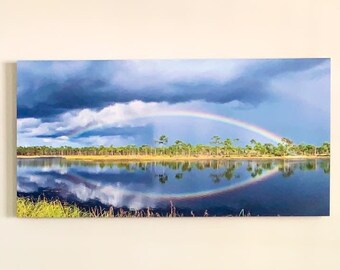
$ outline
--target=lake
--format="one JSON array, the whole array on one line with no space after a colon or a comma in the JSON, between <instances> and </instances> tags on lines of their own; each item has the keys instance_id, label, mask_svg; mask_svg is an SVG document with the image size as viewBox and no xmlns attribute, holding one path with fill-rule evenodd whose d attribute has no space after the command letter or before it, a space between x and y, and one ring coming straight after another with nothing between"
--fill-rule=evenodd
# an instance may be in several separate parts
<instances>
[{"instance_id":1,"label":"lake","mask_svg":"<svg viewBox=\"0 0 340 270\"><path fill-rule=\"evenodd\" d=\"M201 216L205 215L214 216L220 216L239 215L240 211L253 216L329 216L330 176L330 159L293 160L220 160L165 162L97 162L72 161L61 158L36 158L22 159L18 158L17 163L17 196L37 198L41 196L51 199L59 199L64 202L75 204L85 209L97 206L106 209L111 206L130 210L135 209L145 209L149 207L162 214L168 213L170 206L170 202L176 207L177 211L185 216Z\"/></svg>"}]
</instances>

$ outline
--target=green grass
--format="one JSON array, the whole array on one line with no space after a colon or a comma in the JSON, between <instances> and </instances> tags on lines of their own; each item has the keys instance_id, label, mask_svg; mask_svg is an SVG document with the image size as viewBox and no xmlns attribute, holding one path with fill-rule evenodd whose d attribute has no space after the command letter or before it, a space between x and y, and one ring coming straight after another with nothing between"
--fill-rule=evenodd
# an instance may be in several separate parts
<instances>
[{"instance_id":1,"label":"green grass","mask_svg":"<svg viewBox=\"0 0 340 270\"><path fill-rule=\"evenodd\" d=\"M63 203L59 200L54 200L50 201L44 198L39 198L38 200L34 200L30 198L18 197L17 200L17 217L30 218L70 218L93 217L161 217L161 215L152 211L151 209L144 210L135 210L127 211L121 208L114 209L113 207L110 207L109 210L105 210L100 207L94 207L87 210L82 209L75 205ZM164 216L171 217L175 217L182 216L177 213L175 208L172 205L171 212Z\"/></svg>"},{"instance_id":2,"label":"green grass","mask_svg":"<svg viewBox=\"0 0 340 270\"><path fill-rule=\"evenodd\" d=\"M44 198L40 198L36 200L26 197L17 197L17 217L28 218L71 218L94 217L111 217L109 218L118 217L183 217L183 215L178 212L172 202L170 202L170 212L165 214L166 215L161 215L149 208L145 210L133 210L127 211L121 208L116 208L110 207L109 210L105 210L100 207L95 207L88 210L82 209L75 205L71 205L66 203L63 203L59 200L54 200L50 201ZM242 209L238 216L250 216L250 214L245 214L244 210ZM207 210L204 216L209 216ZM195 216L193 212L191 212L191 216Z\"/></svg>"},{"instance_id":3,"label":"green grass","mask_svg":"<svg viewBox=\"0 0 340 270\"><path fill-rule=\"evenodd\" d=\"M71 218L84 217L89 216L89 213L83 211L79 208L77 206L71 205L62 204L59 200L49 201L45 199L38 199L36 202L28 198L17 198L17 217L25 217L38 218L47 217Z\"/></svg>"}]
</instances>

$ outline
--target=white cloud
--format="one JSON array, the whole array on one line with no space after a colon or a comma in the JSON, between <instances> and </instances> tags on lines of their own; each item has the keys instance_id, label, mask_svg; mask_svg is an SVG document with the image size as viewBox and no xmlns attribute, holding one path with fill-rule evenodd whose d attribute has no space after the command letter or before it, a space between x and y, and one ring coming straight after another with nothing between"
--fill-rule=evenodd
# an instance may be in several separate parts
<instances>
[{"instance_id":1,"label":"white cloud","mask_svg":"<svg viewBox=\"0 0 340 270\"><path fill-rule=\"evenodd\" d=\"M51 135L55 133L56 128L59 124L56 122L43 122L39 119L33 118L22 118L17 120L17 130L19 134L24 134L31 137L39 135Z\"/></svg>"},{"instance_id":2,"label":"white cloud","mask_svg":"<svg viewBox=\"0 0 340 270\"><path fill-rule=\"evenodd\" d=\"M60 136L58 137L57 138L57 139L61 140L65 140L64 141L69 139L69 137L67 136Z\"/></svg>"},{"instance_id":3,"label":"white cloud","mask_svg":"<svg viewBox=\"0 0 340 270\"><path fill-rule=\"evenodd\" d=\"M77 184L66 181L62 179L57 179L55 182L59 184L63 184L67 186L67 191L71 193L77 197L80 201L86 202L90 200L98 200L102 203L106 205L111 205L115 207L126 207L138 210L147 206L152 207L156 206L154 200L146 196L141 193L131 191L127 187L121 188L119 183L117 184L102 185L97 183L95 187L90 188L83 184Z\"/></svg>"},{"instance_id":4,"label":"white cloud","mask_svg":"<svg viewBox=\"0 0 340 270\"><path fill-rule=\"evenodd\" d=\"M213 112L214 108L209 107L209 104L199 101L171 104L164 102L159 103L155 102L132 101L128 103L117 103L106 107L98 111L89 109L76 110L62 114L55 122L45 122L21 119L25 122L35 124L33 128L18 130L18 145L32 145L47 144L53 146L58 146L65 145L65 141L69 145L79 146L84 145L118 145L137 144L136 139L132 136L100 136L78 137L76 141L72 139L72 134L78 134L83 130L94 129L104 127L138 127L157 123L157 116L168 112L185 111L204 111L202 107L207 109L209 112ZM233 102L223 105L223 111L242 106L241 102ZM52 137L53 134L65 133L56 138ZM39 135L47 136L51 135L49 138L38 138ZM216 110L221 110L220 106L215 106Z\"/></svg>"},{"instance_id":5,"label":"white cloud","mask_svg":"<svg viewBox=\"0 0 340 270\"><path fill-rule=\"evenodd\" d=\"M81 145L97 145L95 146L102 145L107 145L105 146L112 145L125 145L136 144L135 139L134 137L111 136L110 136L91 136L87 137L82 137L77 139L77 142Z\"/></svg>"},{"instance_id":6,"label":"white cloud","mask_svg":"<svg viewBox=\"0 0 340 270\"><path fill-rule=\"evenodd\" d=\"M19 133L25 129L31 129L36 127L40 125L41 124L41 120L36 118L22 118L17 120L17 129Z\"/></svg>"},{"instance_id":7,"label":"white cloud","mask_svg":"<svg viewBox=\"0 0 340 270\"><path fill-rule=\"evenodd\" d=\"M181 108L186 108L185 104L181 105L171 105L164 102L160 103L152 102L133 101L128 103L119 103L108 106L99 111L87 109L76 111L68 112L60 116L60 119L55 122L49 123L42 123L37 127L26 134L31 136L42 135L48 135L53 134L57 131L71 131L91 126L94 127L111 126L120 127L128 125L132 126L136 125L139 126L141 122L137 123L130 122L138 118L154 116L163 111L175 110ZM68 136L62 136L57 139L68 140Z\"/></svg>"}]
</instances>

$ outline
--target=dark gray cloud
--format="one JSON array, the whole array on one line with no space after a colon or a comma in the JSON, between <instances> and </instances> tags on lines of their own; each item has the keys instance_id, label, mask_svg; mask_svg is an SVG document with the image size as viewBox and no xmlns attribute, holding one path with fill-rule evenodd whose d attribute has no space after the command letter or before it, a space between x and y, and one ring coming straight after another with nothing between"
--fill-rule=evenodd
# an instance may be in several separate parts
<instances>
[{"instance_id":1,"label":"dark gray cloud","mask_svg":"<svg viewBox=\"0 0 340 270\"><path fill-rule=\"evenodd\" d=\"M238 101L252 105L256 105L272 96L267 83L275 77L282 76L289 72L298 72L310 69L329 60L325 59L297 59L275 60L253 60L200 60L177 61L175 66L173 61L139 61L138 66L130 65L129 61L33 61L18 63L18 118L32 117L39 118L52 118L70 110L87 108L94 109L100 109L110 104L120 102L128 102L134 100L141 100L145 102L166 102L171 103L186 102L194 100L202 100L215 103L227 103L233 101ZM234 64L235 74L230 77L223 75L234 72L228 65L230 61ZM186 64L185 68L177 68L176 64L180 67L182 63ZM200 64L203 71L199 73ZM204 69L208 64L210 69ZM147 67L144 71L143 66Z\"/></svg>"}]
</instances>

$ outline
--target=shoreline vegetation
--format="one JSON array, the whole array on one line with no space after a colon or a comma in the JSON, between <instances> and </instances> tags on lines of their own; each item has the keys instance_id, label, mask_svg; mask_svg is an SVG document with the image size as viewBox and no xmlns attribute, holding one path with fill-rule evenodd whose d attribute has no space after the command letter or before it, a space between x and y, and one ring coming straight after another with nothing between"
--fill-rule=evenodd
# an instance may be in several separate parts
<instances>
[{"instance_id":1,"label":"shoreline vegetation","mask_svg":"<svg viewBox=\"0 0 340 270\"><path fill-rule=\"evenodd\" d=\"M20 159L41 158L63 158L67 160L90 161L138 161L182 161L219 160L242 160L246 159L257 160L266 160L285 159L290 160L297 159L295 160L308 159L328 159L331 157L329 155L305 156L228 156L230 157L222 156L167 156L139 156L135 155L121 156L106 156L76 155L39 155L25 156L19 155L16 157Z\"/></svg>"},{"instance_id":2,"label":"shoreline vegetation","mask_svg":"<svg viewBox=\"0 0 340 270\"><path fill-rule=\"evenodd\" d=\"M170 200L170 207L168 212L164 214L161 214L149 208L142 210L125 210L122 208L115 208L111 206L108 210L105 210L100 207L95 207L88 209L83 209L76 205L64 203L57 199L53 200L48 200L45 198L41 198L34 200L28 197L17 197L17 217L24 218L99 218L97 217L103 218L128 217L132 218L145 217L186 217L177 210L174 204ZM250 213L245 213L244 209L242 209L239 214L235 216L239 216L243 217L247 216L251 216ZM209 215L208 211L206 210L203 216L196 216L199 217L208 217ZM190 217L196 217L195 213L192 210ZM230 215L226 216L228 217L235 217Z\"/></svg>"},{"instance_id":3,"label":"shoreline vegetation","mask_svg":"<svg viewBox=\"0 0 340 270\"><path fill-rule=\"evenodd\" d=\"M218 136L213 136L209 145L198 144L194 145L177 140L172 145L168 145L168 137L163 135L157 140L155 140L155 146L145 145L138 146L134 145L120 146L99 146L79 147L63 146L59 147L41 146L30 146L26 147L22 146L17 146L17 158L24 158L60 157L72 160L97 161L134 161L139 160L150 161L203 160L214 159L218 160L233 159L305 159L330 158L330 142L325 142L319 146L308 144L295 144L290 139L282 138L280 142L275 145L271 143L262 143L252 139L247 145L243 146L237 145L238 139L232 139L228 138L223 140Z\"/></svg>"}]
</instances>

